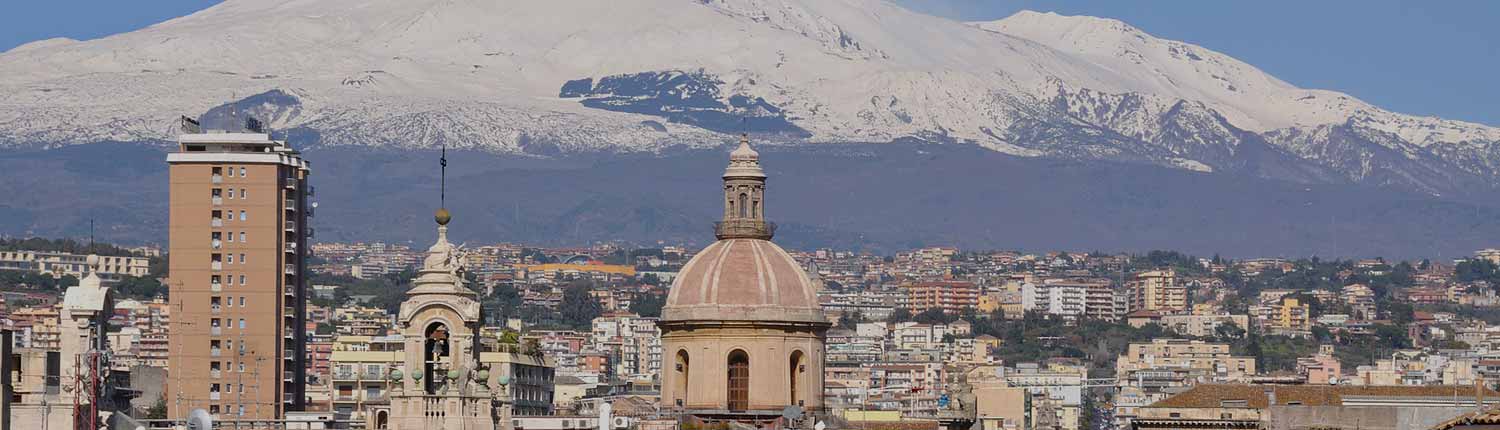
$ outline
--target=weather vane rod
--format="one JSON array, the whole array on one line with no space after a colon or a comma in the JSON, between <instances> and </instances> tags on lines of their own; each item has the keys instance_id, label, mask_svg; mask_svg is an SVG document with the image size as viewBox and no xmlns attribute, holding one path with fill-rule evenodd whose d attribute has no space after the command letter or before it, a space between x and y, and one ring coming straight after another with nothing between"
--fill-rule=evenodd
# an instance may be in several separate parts
<instances>
[{"instance_id":1,"label":"weather vane rod","mask_svg":"<svg viewBox=\"0 0 1500 430\"><path fill-rule=\"evenodd\" d=\"M444 141L441 145L440 166L440 207L445 207L446 175L446 168L447 164L446 155L446 145Z\"/></svg>"}]
</instances>

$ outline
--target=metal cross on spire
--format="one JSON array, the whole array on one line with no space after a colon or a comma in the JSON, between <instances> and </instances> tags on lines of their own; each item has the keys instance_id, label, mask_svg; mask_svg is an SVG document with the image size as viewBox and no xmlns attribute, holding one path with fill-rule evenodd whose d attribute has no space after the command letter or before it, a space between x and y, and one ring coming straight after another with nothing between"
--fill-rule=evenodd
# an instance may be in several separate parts
<instances>
[{"instance_id":1,"label":"metal cross on spire","mask_svg":"<svg viewBox=\"0 0 1500 430\"><path fill-rule=\"evenodd\" d=\"M440 166L440 208L445 208L445 191L446 169L447 164L446 155L446 145L444 141L441 145Z\"/></svg>"}]
</instances>

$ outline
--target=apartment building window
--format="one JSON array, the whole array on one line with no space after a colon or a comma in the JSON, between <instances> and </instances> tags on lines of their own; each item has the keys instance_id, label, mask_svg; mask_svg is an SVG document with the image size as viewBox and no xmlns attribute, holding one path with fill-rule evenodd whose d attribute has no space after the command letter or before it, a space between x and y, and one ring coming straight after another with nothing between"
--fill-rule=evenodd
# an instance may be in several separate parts
<instances>
[{"instance_id":1,"label":"apartment building window","mask_svg":"<svg viewBox=\"0 0 1500 430\"><path fill-rule=\"evenodd\" d=\"M246 237L246 233L244 232L240 232L240 242L247 242Z\"/></svg>"},{"instance_id":2,"label":"apartment building window","mask_svg":"<svg viewBox=\"0 0 1500 430\"><path fill-rule=\"evenodd\" d=\"M246 298L242 296L242 297L239 298L239 304L242 308L243 307L246 305Z\"/></svg>"},{"instance_id":3,"label":"apartment building window","mask_svg":"<svg viewBox=\"0 0 1500 430\"><path fill-rule=\"evenodd\" d=\"M239 220L242 221L246 221L248 218L246 213L244 210L240 210L239 213Z\"/></svg>"},{"instance_id":4,"label":"apartment building window","mask_svg":"<svg viewBox=\"0 0 1500 430\"><path fill-rule=\"evenodd\" d=\"M246 285L246 275L241 274L243 275L239 275L240 283L239 281L240 285Z\"/></svg>"},{"instance_id":5,"label":"apartment building window","mask_svg":"<svg viewBox=\"0 0 1500 430\"><path fill-rule=\"evenodd\" d=\"M234 259L234 254L230 253L231 254L226 254L227 257L226 262L228 264L234 264L235 260Z\"/></svg>"},{"instance_id":6,"label":"apartment building window","mask_svg":"<svg viewBox=\"0 0 1500 430\"><path fill-rule=\"evenodd\" d=\"M246 190L242 188L239 191L239 196L242 200L243 199L247 198Z\"/></svg>"},{"instance_id":7,"label":"apartment building window","mask_svg":"<svg viewBox=\"0 0 1500 430\"><path fill-rule=\"evenodd\" d=\"M247 172L245 168L244 167L240 167L239 169L239 173L240 177L245 177L247 176Z\"/></svg>"},{"instance_id":8,"label":"apartment building window","mask_svg":"<svg viewBox=\"0 0 1500 430\"><path fill-rule=\"evenodd\" d=\"M238 320L239 328L240 329L242 330L246 328L246 324L245 320L242 318Z\"/></svg>"},{"instance_id":9,"label":"apartment building window","mask_svg":"<svg viewBox=\"0 0 1500 430\"><path fill-rule=\"evenodd\" d=\"M240 264L246 264L247 262L246 254L242 253L240 255Z\"/></svg>"},{"instance_id":10,"label":"apartment building window","mask_svg":"<svg viewBox=\"0 0 1500 430\"><path fill-rule=\"evenodd\" d=\"M212 167L211 169L212 175L213 175L217 176L222 174L223 168L221 167Z\"/></svg>"}]
</instances>

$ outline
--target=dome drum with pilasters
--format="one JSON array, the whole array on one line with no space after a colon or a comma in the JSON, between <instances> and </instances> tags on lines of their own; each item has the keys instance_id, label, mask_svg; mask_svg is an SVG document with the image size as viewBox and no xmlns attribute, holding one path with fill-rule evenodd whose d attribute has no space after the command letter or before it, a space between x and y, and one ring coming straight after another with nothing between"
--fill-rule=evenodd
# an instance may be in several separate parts
<instances>
[{"instance_id":1,"label":"dome drum with pilasters","mask_svg":"<svg viewBox=\"0 0 1500 430\"><path fill-rule=\"evenodd\" d=\"M765 175L759 164L758 154L743 137L724 174L724 217L715 226L716 241L696 254L678 273L662 311L661 321L663 352L670 364L663 366L662 408L689 415L758 423L776 419L787 406L799 406L810 411L822 410L822 379L825 331L831 326L817 301L818 287L791 255L771 241L776 226L764 220Z\"/></svg>"}]
</instances>

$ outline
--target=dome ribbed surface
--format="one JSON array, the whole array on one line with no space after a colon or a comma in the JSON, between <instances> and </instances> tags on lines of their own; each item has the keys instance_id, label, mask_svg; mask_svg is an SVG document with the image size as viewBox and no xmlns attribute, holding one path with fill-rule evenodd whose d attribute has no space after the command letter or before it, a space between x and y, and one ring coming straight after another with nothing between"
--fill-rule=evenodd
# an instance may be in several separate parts
<instances>
[{"instance_id":1,"label":"dome ribbed surface","mask_svg":"<svg viewBox=\"0 0 1500 430\"><path fill-rule=\"evenodd\" d=\"M757 239L728 239L715 242L697 254L682 268L673 284L662 314L663 321L711 320L751 321L826 322L817 299L817 288L793 258L784 250L770 241Z\"/></svg>"}]
</instances>

